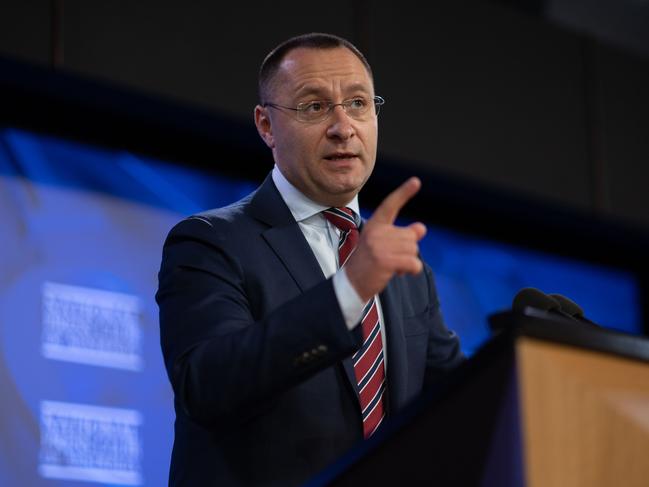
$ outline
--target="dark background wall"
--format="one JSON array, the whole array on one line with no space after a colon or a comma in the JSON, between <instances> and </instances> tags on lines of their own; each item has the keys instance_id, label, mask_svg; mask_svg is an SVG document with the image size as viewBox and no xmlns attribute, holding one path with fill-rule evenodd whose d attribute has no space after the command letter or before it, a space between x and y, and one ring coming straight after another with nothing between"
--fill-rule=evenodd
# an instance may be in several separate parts
<instances>
[{"instance_id":1,"label":"dark background wall","mask_svg":"<svg viewBox=\"0 0 649 487\"><path fill-rule=\"evenodd\" d=\"M366 52L375 70L377 92L388 100L381 115L380 153L417 170L438 171L530 197L649 227L649 89L649 56L642 50L644 39L634 38L635 45L615 43L615 35L598 40L593 29L575 30L576 9L562 27L546 19L559 16L556 0L545 13L539 2L496 2L468 0L442 2L335 0L317 8L298 1L268 2L221 2L198 0L183 3L143 1L88 2L80 0L0 1L0 54L106 81L205 108L250 124L256 99L256 71L266 52L287 36L310 31L326 31L348 37ZM633 2L638 9L647 2Z\"/></svg>"}]
</instances>

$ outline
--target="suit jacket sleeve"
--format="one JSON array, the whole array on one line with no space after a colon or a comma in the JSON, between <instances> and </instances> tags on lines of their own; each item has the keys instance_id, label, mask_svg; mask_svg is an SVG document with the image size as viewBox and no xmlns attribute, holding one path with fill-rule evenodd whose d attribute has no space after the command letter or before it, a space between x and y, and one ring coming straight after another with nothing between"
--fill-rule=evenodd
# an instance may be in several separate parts
<instances>
[{"instance_id":1,"label":"suit jacket sleeve","mask_svg":"<svg viewBox=\"0 0 649 487\"><path fill-rule=\"evenodd\" d=\"M161 341L167 372L175 394L176 405L195 421L208 425L235 423L270 407L274 396L348 356L359 346L358 338L348 331L336 299L331 280L323 280L301 293L272 288L282 285L279 276L255 270L255 259L263 259L254 234L246 234L226 219L190 218L178 224L170 233L164 246L157 298L160 309Z\"/></svg>"}]
</instances>

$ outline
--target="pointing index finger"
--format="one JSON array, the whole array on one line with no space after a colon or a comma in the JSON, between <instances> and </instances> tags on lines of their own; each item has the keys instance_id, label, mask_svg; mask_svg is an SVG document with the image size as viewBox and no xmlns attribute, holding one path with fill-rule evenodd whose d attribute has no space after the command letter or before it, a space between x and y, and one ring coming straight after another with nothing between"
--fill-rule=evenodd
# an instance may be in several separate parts
<instances>
[{"instance_id":1,"label":"pointing index finger","mask_svg":"<svg viewBox=\"0 0 649 487\"><path fill-rule=\"evenodd\" d=\"M416 177L411 177L400 186L388 195L379 206L374 213L371 219L382 223L393 224L403 206L418 192L421 186L421 181Z\"/></svg>"}]
</instances>

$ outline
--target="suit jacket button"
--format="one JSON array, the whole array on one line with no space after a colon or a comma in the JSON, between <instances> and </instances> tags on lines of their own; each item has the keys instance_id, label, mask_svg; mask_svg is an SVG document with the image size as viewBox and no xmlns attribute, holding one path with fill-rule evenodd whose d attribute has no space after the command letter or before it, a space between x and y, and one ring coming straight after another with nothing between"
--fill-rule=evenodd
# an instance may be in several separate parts
<instances>
[{"instance_id":1,"label":"suit jacket button","mask_svg":"<svg viewBox=\"0 0 649 487\"><path fill-rule=\"evenodd\" d=\"M317 348L317 352L321 355L325 354L328 350L327 346L323 345L319 345Z\"/></svg>"}]
</instances>

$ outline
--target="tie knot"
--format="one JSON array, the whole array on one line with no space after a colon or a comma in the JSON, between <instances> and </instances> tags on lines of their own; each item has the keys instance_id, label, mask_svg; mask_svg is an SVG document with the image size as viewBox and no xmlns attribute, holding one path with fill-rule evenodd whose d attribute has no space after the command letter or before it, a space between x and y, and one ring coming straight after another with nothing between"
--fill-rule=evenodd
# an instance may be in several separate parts
<instances>
[{"instance_id":1,"label":"tie knot","mask_svg":"<svg viewBox=\"0 0 649 487\"><path fill-rule=\"evenodd\" d=\"M330 208L323 211L323 213L326 219L340 230L346 232L358 228L354 213L350 208L344 207L340 208Z\"/></svg>"}]
</instances>

